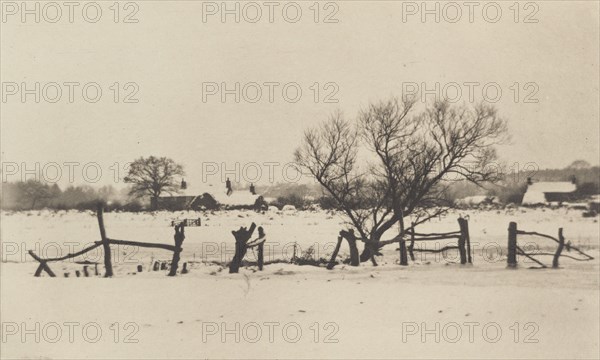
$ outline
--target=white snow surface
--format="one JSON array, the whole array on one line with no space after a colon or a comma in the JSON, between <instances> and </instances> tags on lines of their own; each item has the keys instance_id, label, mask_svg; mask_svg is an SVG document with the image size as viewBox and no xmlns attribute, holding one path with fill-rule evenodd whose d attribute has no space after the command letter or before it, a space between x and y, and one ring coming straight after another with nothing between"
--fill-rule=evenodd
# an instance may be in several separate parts
<instances>
[{"instance_id":1,"label":"white snow surface","mask_svg":"<svg viewBox=\"0 0 600 360\"><path fill-rule=\"evenodd\" d=\"M1 213L2 259L0 270L0 304L4 338L0 348L2 358L106 358L110 359L137 358L334 358L338 359L371 358L599 358L599 256L600 230L597 218L583 218L580 211L565 209L517 209L493 211L454 211L419 228L423 232L441 232L458 230L457 217L468 216L475 264L460 266L454 250L444 256L421 253L407 266L398 266L397 245L385 246L375 268L369 261L356 268L341 264L329 271L322 267L289 265L295 243L298 255L312 246L317 256L329 258L340 230L347 227L341 215L323 211L286 213L280 211L261 214L250 211L209 212L105 213L106 234L111 238L173 244L173 229L169 226L171 218L202 218L202 227L186 227L181 262L187 262L190 273L167 278L166 271L148 271L151 260L170 261L169 251L117 247L113 250L114 278L75 278L74 271L83 267L71 261L49 263L58 278L32 277L37 265L26 253L30 248L46 258L82 249L100 237L94 212L41 211ZM505 269L508 222L517 221L519 229L555 235L562 226L566 239L597 258L589 263L561 258L561 269L532 270L533 263L520 256L518 269ZM229 274L226 267L234 251L232 231L253 222L263 227L267 235L264 271L257 271L254 252L247 253L248 264L237 274ZM553 252L557 245L548 239L519 236L520 247ZM41 340L35 343L34 335L11 334L14 323L33 329L39 323ZM82 327L95 323L89 334L98 326L103 332L96 343L84 339ZM90 252L86 259L102 263L101 248ZM66 322L78 323L73 341L69 340ZM54 328L47 324L58 324L63 337L52 343ZM347 243L343 244L340 259L348 255ZM139 263L145 271L134 274ZM271 340L268 326L275 326ZM549 265L553 257L541 257ZM472 342L468 326L474 326ZM385 238L393 238L396 227Z\"/></svg>"}]
</instances>

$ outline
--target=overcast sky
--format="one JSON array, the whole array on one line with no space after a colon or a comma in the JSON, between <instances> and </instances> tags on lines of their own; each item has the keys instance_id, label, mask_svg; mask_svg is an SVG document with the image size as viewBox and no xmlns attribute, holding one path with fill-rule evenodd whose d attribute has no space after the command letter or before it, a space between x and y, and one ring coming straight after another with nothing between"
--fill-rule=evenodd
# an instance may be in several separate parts
<instances>
[{"instance_id":1,"label":"overcast sky","mask_svg":"<svg viewBox=\"0 0 600 360\"><path fill-rule=\"evenodd\" d=\"M453 97L458 83L463 94L458 100L467 101L470 87L476 100L483 99L485 84L489 98L496 101L496 89L503 91L496 105L508 121L512 144L500 148L499 155L506 163L536 163L542 168L562 168L578 158L599 164L599 32L598 1L554 1L515 6L513 2L498 2L503 13L497 17L496 8L488 5L486 19L481 2L474 9L471 23L468 8L461 5L462 14L441 2L439 24L431 14L422 22L420 2L350 1L319 5L318 24L313 2L296 2L303 13L294 24L296 6L287 6L287 18L282 17L283 2L274 7L273 24L269 20L269 8L261 4L262 16L255 24L248 21L256 18L255 7L242 8L239 24L229 14L224 24L212 4L188 1L164 1L132 2L140 8L121 6L116 24L111 1L99 1L102 15L97 23L92 23L95 9L87 8L89 20L83 19L81 6L74 9L73 24L69 20L67 7L56 24L45 21L56 17L55 8L41 9L40 24L30 15L23 20L13 7L4 8L1 29L1 78L3 85L1 143L3 162L35 164L59 163L65 172L64 162L99 163L104 173L99 183L110 183L114 172L110 164L124 164L139 156L158 155L170 157L185 165L190 183L200 181L204 163L242 164L291 161L304 129L326 119L331 112L339 108L350 118L370 102L401 94L404 87L424 83L431 90L437 83ZM231 94L222 102L219 90L207 83L224 83L230 88L240 83L241 100L237 104ZM96 104L82 98L82 85L95 82L102 90L102 96ZM36 104L33 94L21 100L23 81L30 90L40 82L40 102ZM286 101L281 92L286 83L288 99L294 99L296 86L303 90L297 102ZM256 88L248 83L260 83L263 97L252 104ZM67 82L76 82L73 103L69 103ZM56 103L47 101L57 97L52 82L58 83L63 93ZM137 103L124 103L125 96L136 90ZM273 102L269 102L269 82L275 82ZM138 23L123 23L126 15L131 14ZM75 170L75 182L82 181L81 170ZM275 176L280 180L282 167L275 167ZM320 89L315 103L315 82ZM117 95L112 84L121 84ZM93 86L87 90L94 97Z\"/></svg>"}]
</instances>

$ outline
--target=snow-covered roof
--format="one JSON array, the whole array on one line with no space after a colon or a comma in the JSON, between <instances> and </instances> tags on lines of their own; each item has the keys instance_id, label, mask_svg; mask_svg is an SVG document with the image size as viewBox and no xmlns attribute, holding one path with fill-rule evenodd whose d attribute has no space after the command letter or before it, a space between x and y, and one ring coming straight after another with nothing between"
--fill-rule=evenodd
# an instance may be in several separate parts
<instances>
[{"instance_id":1,"label":"snow-covered roof","mask_svg":"<svg viewBox=\"0 0 600 360\"><path fill-rule=\"evenodd\" d=\"M255 204L255 202L259 195L254 195L247 190L238 190L232 192L229 196L223 192L219 192L211 194L219 204L226 205L234 206L239 205L243 205L250 206Z\"/></svg>"},{"instance_id":2,"label":"snow-covered roof","mask_svg":"<svg viewBox=\"0 0 600 360\"><path fill-rule=\"evenodd\" d=\"M531 205L538 204L543 204L548 202L546 198L546 193L571 193L576 191L576 185L571 182L537 182L529 185L523 199L522 203Z\"/></svg>"},{"instance_id":3,"label":"snow-covered roof","mask_svg":"<svg viewBox=\"0 0 600 360\"><path fill-rule=\"evenodd\" d=\"M568 193L572 192L576 190L576 185L571 182L537 182L528 186L527 191L533 191L547 193L551 192L554 193Z\"/></svg>"},{"instance_id":4,"label":"snow-covered roof","mask_svg":"<svg viewBox=\"0 0 600 360\"><path fill-rule=\"evenodd\" d=\"M249 189L235 190L228 196L227 191L224 184L208 184L204 183L196 184L192 184L188 183L186 189L182 189L177 193L170 194L166 193L161 194L161 198L168 197L175 197L180 196L193 197L200 196L206 193L210 194L217 202L223 205L235 206L238 205L253 205L259 195L254 195L250 193Z\"/></svg>"}]
</instances>

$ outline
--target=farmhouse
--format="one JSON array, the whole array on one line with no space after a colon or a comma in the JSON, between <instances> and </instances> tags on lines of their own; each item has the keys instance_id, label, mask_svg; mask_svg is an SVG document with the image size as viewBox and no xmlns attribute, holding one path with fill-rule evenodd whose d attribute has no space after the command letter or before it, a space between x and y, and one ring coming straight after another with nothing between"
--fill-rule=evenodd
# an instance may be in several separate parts
<instances>
[{"instance_id":1,"label":"farmhouse","mask_svg":"<svg viewBox=\"0 0 600 360\"><path fill-rule=\"evenodd\" d=\"M526 193L524 195L522 202L523 205L548 205L551 203L558 203L572 201L577 189L575 179L570 182L534 182L530 179L528 179L528 185Z\"/></svg>"},{"instance_id":2,"label":"farmhouse","mask_svg":"<svg viewBox=\"0 0 600 360\"><path fill-rule=\"evenodd\" d=\"M253 194L254 187L248 190L240 190L234 191L227 196L227 189L223 186L209 184L205 184L193 186L188 185L186 181L182 180L179 192L171 194L166 193L161 195L158 200L158 208L169 210L178 210L189 209L193 210L208 209L212 210L218 209L222 206L226 208L253 208L257 202L262 202L262 196Z\"/></svg>"}]
</instances>

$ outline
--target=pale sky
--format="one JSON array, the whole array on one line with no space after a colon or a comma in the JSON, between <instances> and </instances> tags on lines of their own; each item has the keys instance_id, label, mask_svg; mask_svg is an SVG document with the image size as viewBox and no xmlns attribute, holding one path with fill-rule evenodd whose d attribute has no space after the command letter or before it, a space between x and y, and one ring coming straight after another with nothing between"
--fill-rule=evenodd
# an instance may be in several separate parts
<instances>
[{"instance_id":1,"label":"pale sky","mask_svg":"<svg viewBox=\"0 0 600 360\"><path fill-rule=\"evenodd\" d=\"M474 83L474 98L481 101L484 84L493 98L497 86L503 93L496 105L508 122L512 143L499 149L500 158L507 163L536 163L542 168L562 168L578 158L597 165L600 161L599 82L599 9L596 1L536 1L538 9L521 3L516 24L514 2L498 2L503 12L496 23L487 22L482 15L483 2L475 10L471 24L467 6L456 24L447 22L456 11L440 1L441 22L436 23L432 14L422 23L420 13L409 15L415 9L394 1L345 1L319 6L319 24L314 21L313 1L296 3L303 10L299 21L294 24L282 17L281 10L286 3L277 3L272 24L268 20L268 8L261 5L263 14L257 23L247 22L242 14L238 24L231 15L223 24L218 14L209 16L210 5L192 1L138 1L137 23L114 23L113 1L98 1L103 13L98 23L87 22L81 15L81 6L74 11L74 23L69 23L67 7L57 23L48 23L41 12L41 22L36 24L32 15L24 22L4 0L1 28L1 79L2 83L1 142L2 162L27 163L32 169L35 163L99 163L104 173L98 184L111 184L111 163L123 164L140 156L154 155L171 157L185 166L189 182L200 182L204 162L234 164L277 162L283 164L291 161L304 129L326 119L337 108L350 118L370 102L401 94L405 83L425 83L430 90L437 84L452 90L450 83L461 84L462 100L469 102L466 83ZM247 94L236 104L231 94L223 104L219 95L203 95L203 83L245 84L261 83L262 97L256 104L248 101L256 89L249 85ZM32 90L36 82L47 89L47 99L55 95L51 82L61 84L62 96L55 104L45 100L43 92L38 104L30 94L21 102L22 82ZM85 102L81 94L83 84L97 82L103 93L98 103ZM281 93L283 85L296 82L303 92L298 103L286 102ZM129 81L138 84L137 103L121 102L130 89L121 88ZM69 103L67 82L78 82L73 103ZM111 85L120 83L119 103L114 103ZM277 83L272 104L268 98L268 82ZM323 98L333 90L338 103L324 103ZM323 23L325 16L335 11L336 23ZM136 8L120 8L119 21ZM314 100L313 83L320 84L318 104ZM247 8L247 18L254 17L254 8ZM538 103L525 103L528 94ZM81 172L75 172L75 181L82 180ZM538 23L523 23L527 16ZM54 9L47 9L49 18L54 17ZM11 83L20 84L16 95ZM281 166L274 173L280 181ZM18 180L21 172L7 180ZM516 82L520 90L515 101ZM203 23L203 5L207 19ZM325 83L335 83L324 90ZM294 16L293 6L287 13Z\"/></svg>"}]
</instances>

